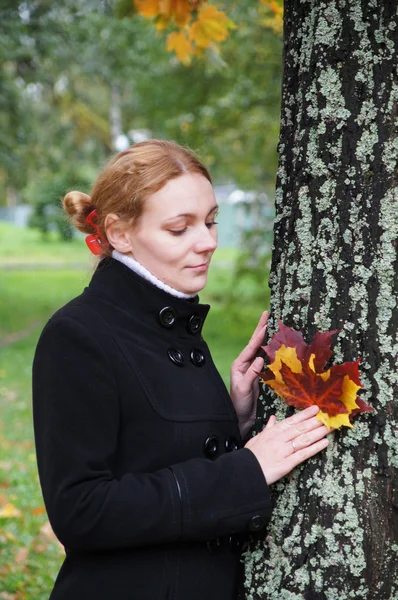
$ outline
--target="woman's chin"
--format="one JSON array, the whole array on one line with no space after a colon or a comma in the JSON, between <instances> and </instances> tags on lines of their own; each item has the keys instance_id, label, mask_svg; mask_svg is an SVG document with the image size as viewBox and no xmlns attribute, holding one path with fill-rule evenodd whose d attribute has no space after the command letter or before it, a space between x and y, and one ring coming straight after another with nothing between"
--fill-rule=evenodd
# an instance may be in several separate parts
<instances>
[{"instance_id":1,"label":"woman's chin","mask_svg":"<svg viewBox=\"0 0 398 600\"><path fill-rule=\"evenodd\" d=\"M207 272L202 274L198 275L193 280L188 282L184 282L184 285L179 288L183 293L191 295L195 295L202 291L206 285L207 281Z\"/></svg>"}]
</instances>

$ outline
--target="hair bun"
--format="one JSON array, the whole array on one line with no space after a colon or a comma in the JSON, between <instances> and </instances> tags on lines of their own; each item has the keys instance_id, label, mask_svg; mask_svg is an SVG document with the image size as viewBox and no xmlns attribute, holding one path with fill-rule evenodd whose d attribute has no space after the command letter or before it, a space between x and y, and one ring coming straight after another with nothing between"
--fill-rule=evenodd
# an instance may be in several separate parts
<instances>
[{"instance_id":1,"label":"hair bun","mask_svg":"<svg viewBox=\"0 0 398 600\"><path fill-rule=\"evenodd\" d=\"M86 221L86 217L94 208L91 197L89 195L79 191L71 191L64 196L63 203L63 207L72 223L78 230L84 233L92 233L92 228Z\"/></svg>"}]
</instances>

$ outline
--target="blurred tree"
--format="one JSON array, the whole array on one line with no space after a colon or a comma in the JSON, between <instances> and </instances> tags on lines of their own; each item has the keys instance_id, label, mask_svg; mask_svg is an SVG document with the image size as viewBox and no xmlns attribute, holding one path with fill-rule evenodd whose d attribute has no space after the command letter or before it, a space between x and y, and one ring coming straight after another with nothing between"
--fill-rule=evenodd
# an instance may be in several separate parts
<instances>
[{"instance_id":1,"label":"blurred tree","mask_svg":"<svg viewBox=\"0 0 398 600\"><path fill-rule=\"evenodd\" d=\"M171 138L200 150L202 157L211 168L216 181L233 181L248 188L262 189L265 183L271 185L276 167L276 142L279 102L281 41L258 22L258 11L250 7L250 2L240 2L231 7L231 18L239 20L240 26L224 45L223 59L215 52L208 53L206 61L197 61L187 70L171 55L165 54L163 37L154 35L152 25L144 17L126 18L121 15L120 3L73 0L55 3L32 0L20 4L5 0L0 9L0 19L7 24L3 46L8 49L4 59L10 92L1 94L4 144L5 152L0 155L0 167L4 181L9 181L25 201L40 205L40 200L30 195L41 189L36 180L46 180L54 173L61 175L65 171L67 181L70 164L84 164L93 177L99 166L116 147L116 138L130 135L130 131L145 130L154 136ZM54 196L54 206L60 199Z\"/></svg>"},{"instance_id":2,"label":"blurred tree","mask_svg":"<svg viewBox=\"0 0 398 600\"><path fill-rule=\"evenodd\" d=\"M233 181L247 189L263 190L266 184L269 191L274 183L277 164L276 148L279 120L281 73L281 39L259 23L257 10L250 7L248 2L239 2L231 14L241 25L223 45L223 62L195 61L188 70L176 63L172 78L161 73L141 82L149 88L140 90L139 97L146 99L142 109L163 134L199 150L203 159L211 169L217 181ZM161 97L152 91L161 89Z\"/></svg>"}]
</instances>

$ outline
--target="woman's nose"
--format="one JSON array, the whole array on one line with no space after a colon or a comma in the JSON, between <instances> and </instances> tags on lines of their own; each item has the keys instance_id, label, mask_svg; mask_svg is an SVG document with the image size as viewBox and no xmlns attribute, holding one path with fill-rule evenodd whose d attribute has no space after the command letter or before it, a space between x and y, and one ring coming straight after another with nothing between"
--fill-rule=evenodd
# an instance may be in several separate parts
<instances>
[{"instance_id":1,"label":"woman's nose","mask_svg":"<svg viewBox=\"0 0 398 600\"><path fill-rule=\"evenodd\" d=\"M199 252L205 252L214 251L217 247L217 232L215 225L209 229L206 225L203 229L202 227L196 243L196 250Z\"/></svg>"}]
</instances>

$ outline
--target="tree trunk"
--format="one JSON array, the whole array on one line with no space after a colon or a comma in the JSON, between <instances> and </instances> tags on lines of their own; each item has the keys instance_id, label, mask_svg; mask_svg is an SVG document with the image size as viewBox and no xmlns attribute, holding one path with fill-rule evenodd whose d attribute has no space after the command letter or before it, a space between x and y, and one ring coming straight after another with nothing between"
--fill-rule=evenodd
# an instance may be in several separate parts
<instances>
[{"instance_id":1,"label":"tree trunk","mask_svg":"<svg viewBox=\"0 0 398 600\"><path fill-rule=\"evenodd\" d=\"M274 331L277 317L289 326L303 331L308 341L317 330L339 329L333 357L336 363L361 357L361 378L365 388L362 397L376 410L356 417L353 431L344 428L331 434L329 448L274 486L275 508L265 539L255 542L245 556L247 599L310 600L398 600L398 306L398 193L397 182L398 144L398 10L396 0L285 0L284 71L279 152L280 156L276 197L275 245L270 279L272 320L270 330ZM274 412L281 418L291 411L271 391L263 390L264 421Z\"/></svg>"},{"instance_id":2,"label":"tree trunk","mask_svg":"<svg viewBox=\"0 0 398 600\"><path fill-rule=\"evenodd\" d=\"M17 199L18 197L17 192L14 186L10 184L8 184L6 188L6 204L8 208L15 208L17 205Z\"/></svg>"},{"instance_id":3,"label":"tree trunk","mask_svg":"<svg viewBox=\"0 0 398 600\"><path fill-rule=\"evenodd\" d=\"M121 98L120 89L118 85L112 82L110 89L110 100L109 115L111 138L111 144L113 152L118 152L126 148L120 148L119 145L122 134L122 125L121 102Z\"/></svg>"}]
</instances>

